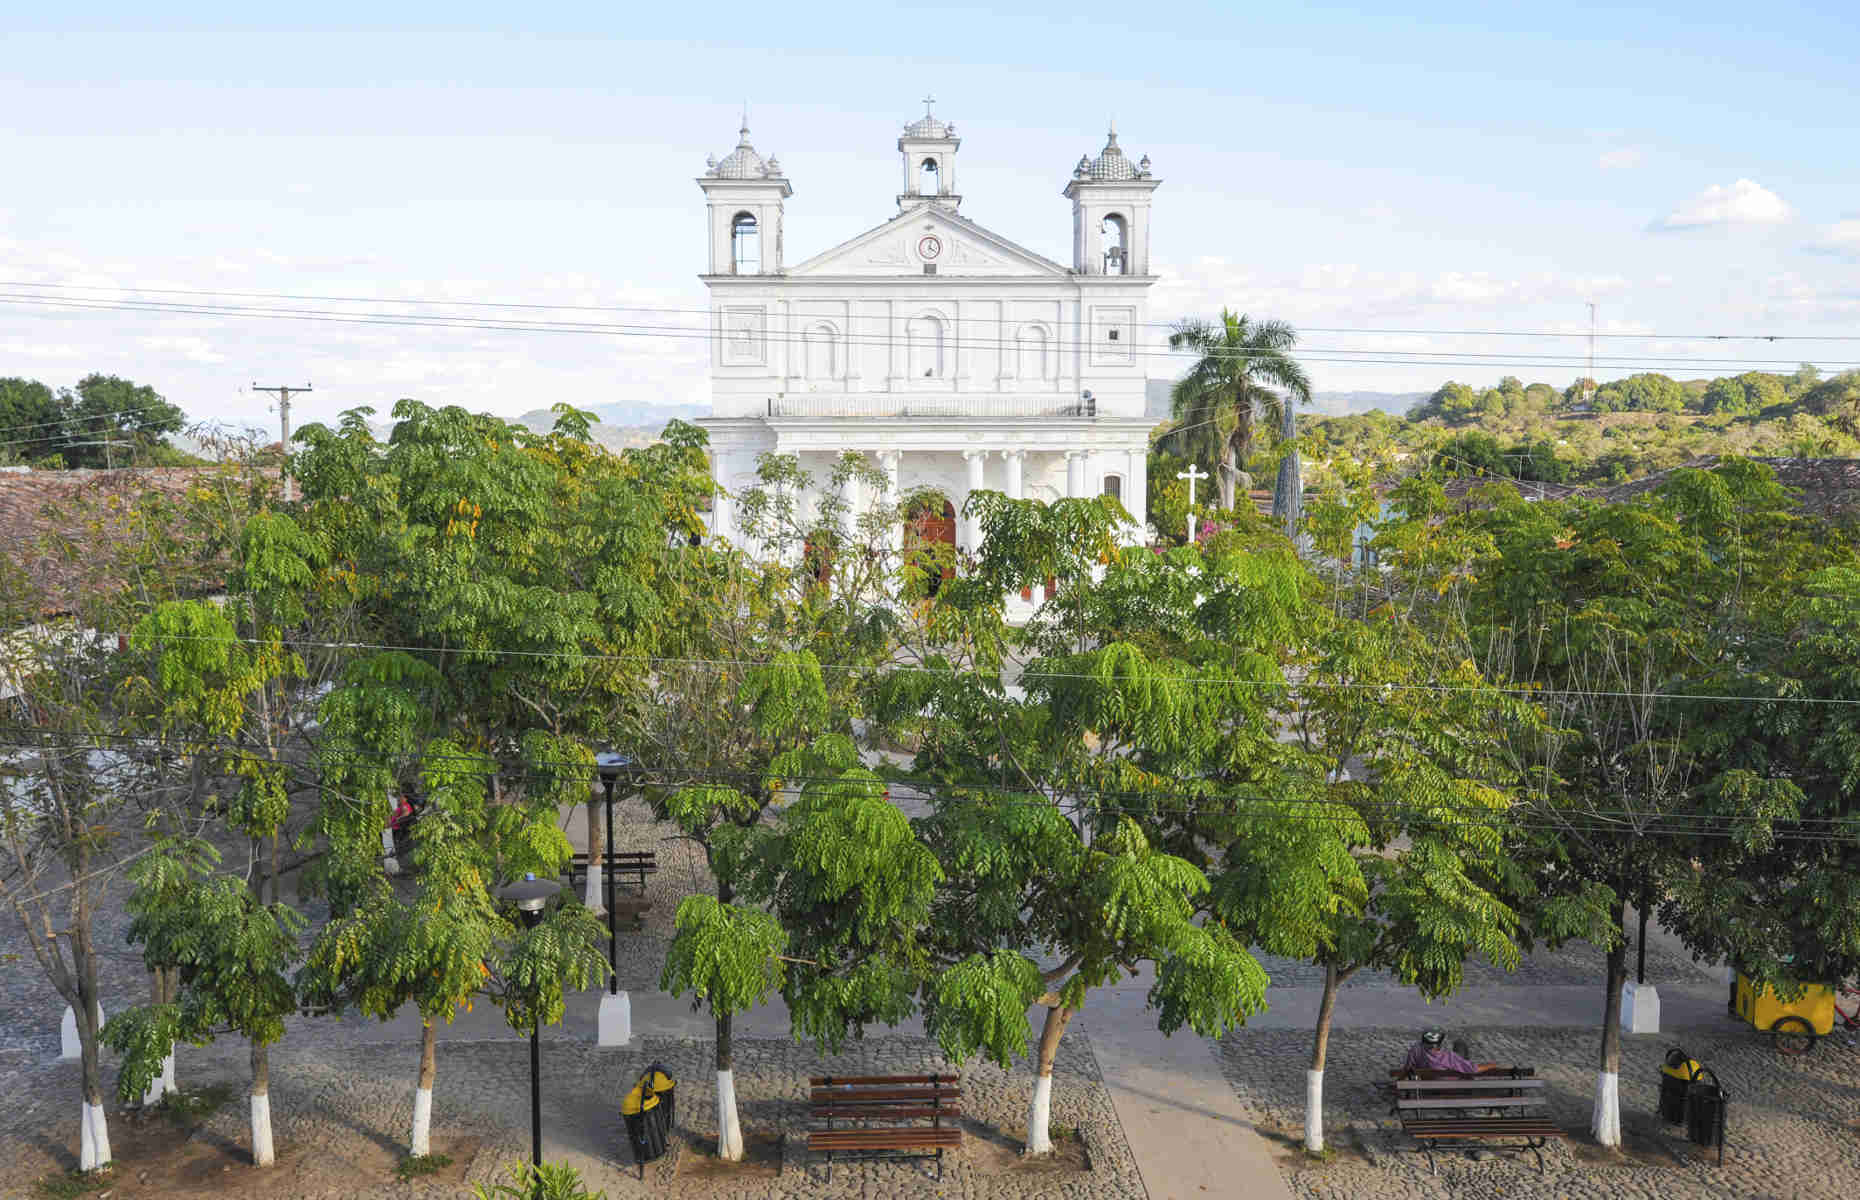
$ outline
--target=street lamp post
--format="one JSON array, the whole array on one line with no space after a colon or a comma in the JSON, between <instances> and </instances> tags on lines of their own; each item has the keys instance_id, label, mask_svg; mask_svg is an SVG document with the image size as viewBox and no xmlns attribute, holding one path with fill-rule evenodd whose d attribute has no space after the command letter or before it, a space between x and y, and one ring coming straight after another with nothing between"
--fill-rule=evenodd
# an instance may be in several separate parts
<instances>
[{"instance_id":1,"label":"street lamp post","mask_svg":"<svg viewBox=\"0 0 1860 1200\"><path fill-rule=\"evenodd\" d=\"M538 880L534 874L526 874L524 879L500 889L498 896L515 904L526 927L532 929L540 924L546 904L560 889L560 885L552 881ZM542 1161L542 1146L540 1120L540 1093L539 1018L536 997L532 997L531 1008L532 1030L530 1050L531 1075L532 1163L539 1173Z\"/></svg>"},{"instance_id":2,"label":"street lamp post","mask_svg":"<svg viewBox=\"0 0 1860 1200\"><path fill-rule=\"evenodd\" d=\"M609 935L610 976L608 994L602 998L597 1021L597 1046L624 1045L630 1043L630 997L618 989L617 952L617 916L615 912L613 891L614 861L614 824L613 805L614 791L624 769L633 763L628 756L610 751L596 754L596 763L605 793L606 831L604 898Z\"/></svg>"}]
</instances>

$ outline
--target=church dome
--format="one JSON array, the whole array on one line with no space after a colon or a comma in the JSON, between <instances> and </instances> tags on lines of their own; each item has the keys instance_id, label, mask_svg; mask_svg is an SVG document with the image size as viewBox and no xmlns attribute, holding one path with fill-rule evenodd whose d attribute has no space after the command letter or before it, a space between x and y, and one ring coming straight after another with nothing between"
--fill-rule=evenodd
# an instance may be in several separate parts
<instances>
[{"instance_id":1,"label":"church dome","mask_svg":"<svg viewBox=\"0 0 1860 1200\"><path fill-rule=\"evenodd\" d=\"M1108 132L1106 145L1095 159L1082 158L1074 173L1075 177L1099 181L1128 181L1147 177L1149 173L1149 161L1146 155L1138 165L1133 165L1126 157L1118 144L1114 126Z\"/></svg>"},{"instance_id":2,"label":"church dome","mask_svg":"<svg viewBox=\"0 0 1860 1200\"><path fill-rule=\"evenodd\" d=\"M764 160L755 150L749 141L749 130L746 124L741 128L739 142L733 151L723 159L708 164L707 174L713 177L733 179L759 179L779 176L779 167L774 157Z\"/></svg>"},{"instance_id":3,"label":"church dome","mask_svg":"<svg viewBox=\"0 0 1860 1200\"><path fill-rule=\"evenodd\" d=\"M912 138L937 139L946 139L954 136L955 130L954 126L927 114L922 118L904 126L904 136Z\"/></svg>"}]
</instances>

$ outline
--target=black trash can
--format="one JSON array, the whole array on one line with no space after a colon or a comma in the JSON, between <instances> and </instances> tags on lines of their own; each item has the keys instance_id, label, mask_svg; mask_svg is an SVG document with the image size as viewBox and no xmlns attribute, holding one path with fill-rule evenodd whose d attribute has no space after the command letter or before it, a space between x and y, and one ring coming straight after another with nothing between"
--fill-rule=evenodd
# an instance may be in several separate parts
<instances>
[{"instance_id":1,"label":"black trash can","mask_svg":"<svg viewBox=\"0 0 1860 1200\"><path fill-rule=\"evenodd\" d=\"M623 1099L621 1110L628 1140L643 1180L645 1164L655 1161L665 1153L673 1124L675 1097L674 1082L660 1063L653 1063Z\"/></svg>"},{"instance_id":2,"label":"black trash can","mask_svg":"<svg viewBox=\"0 0 1860 1200\"><path fill-rule=\"evenodd\" d=\"M1685 1122L1688 1139L1701 1147L1718 1147L1718 1162L1722 1165L1724 1136L1728 1110L1728 1094L1709 1068L1701 1068L1687 1090Z\"/></svg>"},{"instance_id":3,"label":"black trash can","mask_svg":"<svg viewBox=\"0 0 1860 1200\"><path fill-rule=\"evenodd\" d=\"M1702 1066L1681 1048L1675 1047L1667 1051L1661 1071L1657 1114L1668 1124L1684 1124L1686 1120L1686 1098L1692 1082L1697 1078Z\"/></svg>"}]
</instances>

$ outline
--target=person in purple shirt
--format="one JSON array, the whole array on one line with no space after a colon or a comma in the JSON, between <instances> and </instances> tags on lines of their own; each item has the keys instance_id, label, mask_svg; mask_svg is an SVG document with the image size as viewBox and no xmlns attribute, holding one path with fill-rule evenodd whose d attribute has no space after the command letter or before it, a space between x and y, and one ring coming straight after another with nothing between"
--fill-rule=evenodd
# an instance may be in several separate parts
<instances>
[{"instance_id":1,"label":"person in purple shirt","mask_svg":"<svg viewBox=\"0 0 1860 1200\"><path fill-rule=\"evenodd\" d=\"M1444 1032L1437 1028L1424 1031L1420 1040L1410 1048L1402 1065L1402 1070L1419 1071L1444 1071L1467 1075L1479 1074L1493 1065L1472 1062L1465 1055L1465 1043L1457 1043L1452 1050L1444 1045Z\"/></svg>"}]
</instances>

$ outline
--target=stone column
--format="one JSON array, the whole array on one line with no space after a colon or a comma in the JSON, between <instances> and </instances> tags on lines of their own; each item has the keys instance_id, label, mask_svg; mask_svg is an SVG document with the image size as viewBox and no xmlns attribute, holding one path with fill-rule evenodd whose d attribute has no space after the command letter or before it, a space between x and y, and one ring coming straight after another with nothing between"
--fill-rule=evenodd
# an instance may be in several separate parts
<instances>
[{"instance_id":1,"label":"stone column","mask_svg":"<svg viewBox=\"0 0 1860 1200\"><path fill-rule=\"evenodd\" d=\"M903 539L902 519L896 510L901 501L900 480L900 451L888 450L880 453L880 464L885 476L884 506L888 515L889 529L887 536L888 547L895 553L902 551Z\"/></svg>"},{"instance_id":2,"label":"stone column","mask_svg":"<svg viewBox=\"0 0 1860 1200\"><path fill-rule=\"evenodd\" d=\"M1147 543L1147 451L1142 449L1135 449L1128 452L1128 469L1126 475L1124 506L1136 521L1136 529L1133 534L1134 544L1141 546Z\"/></svg>"},{"instance_id":3,"label":"stone column","mask_svg":"<svg viewBox=\"0 0 1860 1200\"><path fill-rule=\"evenodd\" d=\"M1083 495L1084 472L1082 452L1068 449L1065 453L1066 463L1066 497L1077 498Z\"/></svg>"},{"instance_id":4,"label":"stone column","mask_svg":"<svg viewBox=\"0 0 1860 1200\"><path fill-rule=\"evenodd\" d=\"M713 537L733 540L735 535L732 497L721 491L713 496L712 506L711 533ZM720 489L726 486L729 475L730 461L728 456L719 452L713 452L713 479Z\"/></svg>"},{"instance_id":5,"label":"stone column","mask_svg":"<svg viewBox=\"0 0 1860 1200\"><path fill-rule=\"evenodd\" d=\"M1024 499L1024 450L1008 450L1003 452L1006 463L1006 494L1011 499L1017 500Z\"/></svg>"},{"instance_id":6,"label":"stone column","mask_svg":"<svg viewBox=\"0 0 1860 1200\"><path fill-rule=\"evenodd\" d=\"M968 493L972 494L984 489L984 467L986 451L980 450L965 450L963 454L967 465L967 481ZM981 536L979 521L969 516L963 516L963 533L964 549L970 553L979 551ZM967 496L962 507L967 508Z\"/></svg>"}]
</instances>

